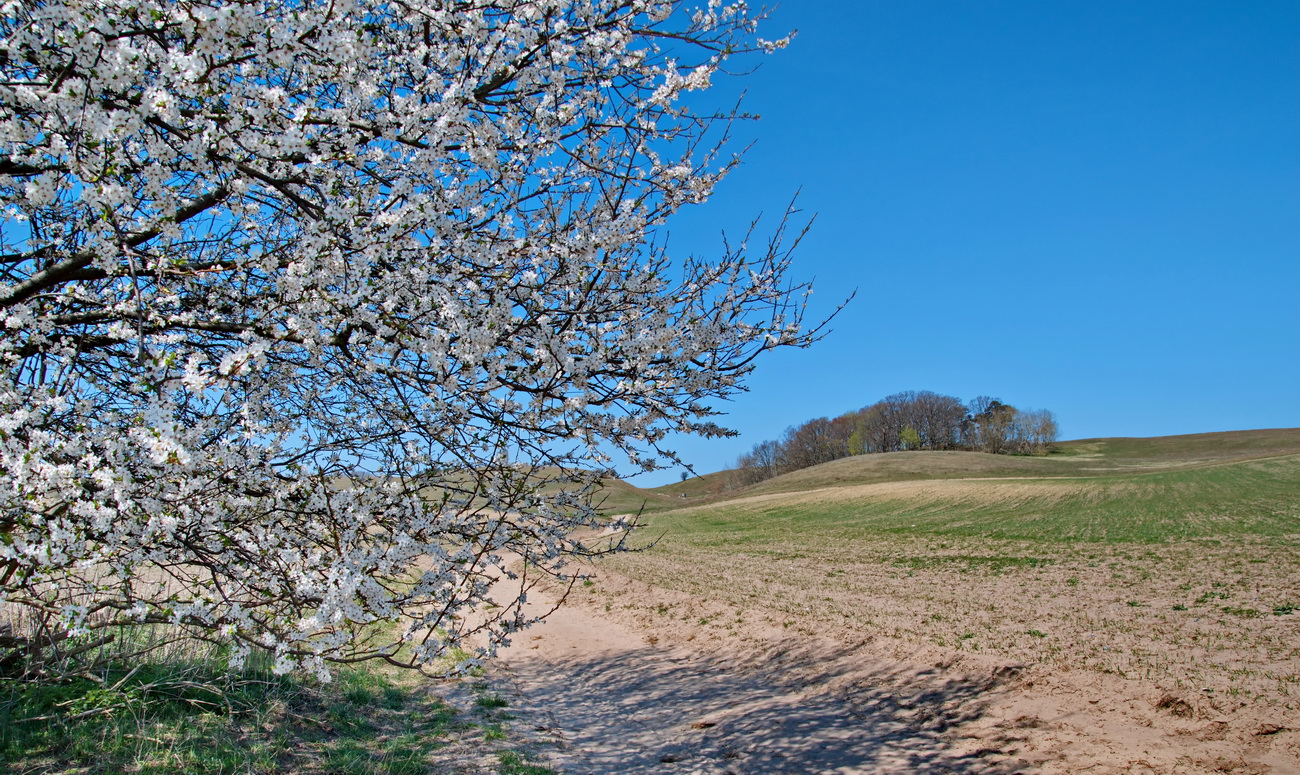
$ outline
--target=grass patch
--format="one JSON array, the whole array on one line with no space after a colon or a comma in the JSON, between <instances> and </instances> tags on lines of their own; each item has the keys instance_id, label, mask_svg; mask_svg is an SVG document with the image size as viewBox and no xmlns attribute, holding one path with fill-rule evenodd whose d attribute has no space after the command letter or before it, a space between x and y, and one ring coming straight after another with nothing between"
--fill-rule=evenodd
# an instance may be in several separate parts
<instances>
[{"instance_id":1,"label":"grass patch","mask_svg":"<svg viewBox=\"0 0 1300 775\"><path fill-rule=\"evenodd\" d=\"M498 694L492 693L483 693L478 696L475 701L475 706L481 709L488 710L498 709L508 707L510 701Z\"/></svg>"},{"instance_id":2,"label":"grass patch","mask_svg":"<svg viewBox=\"0 0 1300 775\"><path fill-rule=\"evenodd\" d=\"M276 676L261 665L231 674L215 660L162 662L110 668L92 677L77 677L53 684L0 679L0 759L14 772L74 772L85 775L131 772L146 775L173 775L180 773L275 773L300 770L362 775L420 775L439 771L428 757L452 734L475 724L461 719L455 709L418 688L418 677L366 665L336 669L334 682L326 684L294 676Z\"/></svg>"}]
</instances>

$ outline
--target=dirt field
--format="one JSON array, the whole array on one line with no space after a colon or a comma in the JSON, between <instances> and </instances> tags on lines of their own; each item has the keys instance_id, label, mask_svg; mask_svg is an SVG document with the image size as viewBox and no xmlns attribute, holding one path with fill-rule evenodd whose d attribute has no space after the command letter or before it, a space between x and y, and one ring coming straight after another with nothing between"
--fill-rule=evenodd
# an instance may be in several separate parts
<instances>
[{"instance_id":1,"label":"dirt field","mask_svg":"<svg viewBox=\"0 0 1300 775\"><path fill-rule=\"evenodd\" d=\"M770 562L763 600L747 600L749 579L719 567L702 567L685 584L709 585L714 595L654 587L605 570L549 622L524 634L505 655L492 680L508 688L518 725L532 730L539 752L557 771L577 773L658 772L707 773L829 772L1076 773L1300 773L1300 720L1297 715L1297 616L1192 615L1186 623L1123 600L1076 591L1097 588L1110 565L1051 566L996 574L941 567L933 573L836 573L835 584L800 584L807 575L794 563ZM1155 590L1137 578L1124 580L1135 599ZM1025 594L1024 586L1045 587L1060 579L1061 594ZM1239 586L1227 574L1205 580L1211 590Z\"/></svg>"}]
</instances>

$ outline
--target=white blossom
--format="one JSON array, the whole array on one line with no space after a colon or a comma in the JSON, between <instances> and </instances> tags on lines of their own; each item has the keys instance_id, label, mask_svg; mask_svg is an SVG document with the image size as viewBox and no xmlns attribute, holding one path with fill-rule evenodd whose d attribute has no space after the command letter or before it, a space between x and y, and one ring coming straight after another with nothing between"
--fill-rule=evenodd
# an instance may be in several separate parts
<instances>
[{"instance_id":1,"label":"white blossom","mask_svg":"<svg viewBox=\"0 0 1300 775\"><path fill-rule=\"evenodd\" d=\"M375 657L417 666L463 647L479 658L529 622L520 605L540 572L570 578L565 562L606 549L582 543L582 528L630 528L597 512L591 497L613 456L637 469L678 464L658 443L669 430L719 436L710 405L738 390L761 352L816 339L801 323L802 286L787 279L790 242L778 234L762 254L728 250L714 260L671 261L655 231L675 210L704 199L736 161L719 153L727 119L692 112L680 99L685 90L707 88L727 57L764 50L747 7L710 1L702 10L649 0L510 0L473 6L447 0L383 3L368 0L11 0L0 5L0 583L0 601L48 613L76 632L126 624L168 623L230 640L237 664L255 647L275 653L275 671L323 672L329 660ZM395 623L389 643L355 634ZM510 571L512 557L528 559L526 574Z\"/></svg>"}]
</instances>

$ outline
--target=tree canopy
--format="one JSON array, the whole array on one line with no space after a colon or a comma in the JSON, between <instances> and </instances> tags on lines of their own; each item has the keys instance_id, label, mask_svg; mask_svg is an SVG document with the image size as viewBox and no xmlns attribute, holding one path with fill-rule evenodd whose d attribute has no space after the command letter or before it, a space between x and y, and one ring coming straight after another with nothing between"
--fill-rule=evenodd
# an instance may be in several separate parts
<instances>
[{"instance_id":1,"label":"tree canopy","mask_svg":"<svg viewBox=\"0 0 1300 775\"><path fill-rule=\"evenodd\" d=\"M738 390L761 352L816 339L802 319L804 286L787 278L793 237L727 246L717 258L673 260L656 235L673 211L704 200L738 159L723 152L727 126L743 114L692 110L681 95L708 87L730 57L771 50L745 5L605 0L412 1L332 0L10 0L0 13L0 603L36 624L0 634L0 646L32 656L61 637L86 637L118 625L163 623L233 644L236 661L252 647L273 650L281 670L375 657L418 667L475 645L483 653L529 621L520 604L539 574L572 578L571 559L607 548L576 537L586 527L617 537L626 521L605 519L590 499L596 482L613 463L649 469L677 462L660 444L671 431L718 436L711 403Z\"/></svg>"},{"instance_id":2,"label":"tree canopy","mask_svg":"<svg viewBox=\"0 0 1300 775\"><path fill-rule=\"evenodd\" d=\"M761 441L740 457L731 479L736 486L750 484L785 473L853 455L914 450L974 450L992 453L1046 454L1057 439L1058 427L1053 413L1047 410L1021 410L988 396L980 396L965 404L958 398L929 391L904 391L884 398L864 408L832 418L816 418L787 429L782 439Z\"/></svg>"}]
</instances>

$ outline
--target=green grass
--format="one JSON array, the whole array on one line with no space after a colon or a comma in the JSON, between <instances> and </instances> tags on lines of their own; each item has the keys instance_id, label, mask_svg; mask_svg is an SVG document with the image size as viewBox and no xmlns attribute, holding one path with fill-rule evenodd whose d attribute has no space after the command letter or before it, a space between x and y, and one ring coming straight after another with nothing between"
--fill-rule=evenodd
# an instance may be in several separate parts
<instances>
[{"instance_id":1,"label":"green grass","mask_svg":"<svg viewBox=\"0 0 1300 775\"><path fill-rule=\"evenodd\" d=\"M79 677L56 683L39 683L0 678L0 759L11 771L94 775L126 772L163 775L185 773L276 773L295 769L357 775L421 775L437 771L427 758L449 734L476 724L460 718L455 709L422 691L414 678L364 666L339 669L329 685L294 677L274 676L264 669L250 669L231 675L213 661L170 662L107 670L94 679Z\"/></svg>"},{"instance_id":2,"label":"green grass","mask_svg":"<svg viewBox=\"0 0 1300 775\"><path fill-rule=\"evenodd\" d=\"M498 694L490 693L479 694L475 702L476 707L487 710L504 708L509 706L509 701Z\"/></svg>"},{"instance_id":3,"label":"green grass","mask_svg":"<svg viewBox=\"0 0 1300 775\"><path fill-rule=\"evenodd\" d=\"M946 566L956 568L961 571L977 571L997 574L1007 569L1026 568L1037 568L1056 562L1050 558L1027 556L983 556L961 555L926 555L922 556L902 557L894 560L895 565L912 569L933 568Z\"/></svg>"},{"instance_id":4,"label":"green grass","mask_svg":"<svg viewBox=\"0 0 1300 775\"><path fill-rule=\"evenodd\" d=\"M546 767L529 763L524 755L515 751L502 751L497 754L499 764L498 775L553 775L554 770Z\"/></svg>"}]
</instances>

